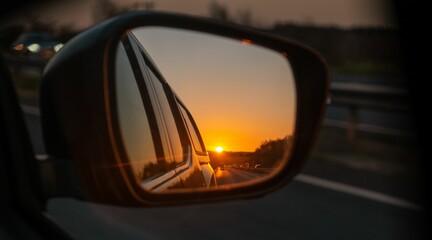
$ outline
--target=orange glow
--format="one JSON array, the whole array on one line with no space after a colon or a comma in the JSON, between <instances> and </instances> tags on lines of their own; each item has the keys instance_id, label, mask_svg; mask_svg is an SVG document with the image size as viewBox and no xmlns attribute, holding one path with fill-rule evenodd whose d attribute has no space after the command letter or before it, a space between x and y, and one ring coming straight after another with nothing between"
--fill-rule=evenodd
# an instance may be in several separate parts
<instances>
[{"instance_id":1,"label":"orange glow","mask_svg":"<svg viewBox=\"0 0 432 240\"><path fill-rule=\"evenodd\" d=\"M176 31L156 27L156 28L140 28L133 31L142 43L166 79L193 116L203 140L206 149L217 153L216 147L223 147L222 153L233 152L253 152L261 145L263 141L281 138L292 134L296 115L296 91L291 65L282 51L276 52L260 46L255 46L252 39L241 38L234 41L205 34L186 31L182 34ZM190 71L197 66L201 66L197 71ZM167 40L162 45L160 38ZM192 44L189 39L197 39ZM175 55L169 53L175 51Z\"/></svg>"},{"instance_id":2,"label":"orange glow","mask_svg":"<svg viewBox=\"0 0 432 240\"><path fill-rule=\"evenodd\" d=\"M14 49L18 51L20 51L24 49L24 45L22 44L20 44L14 47Z\"/></svg>"},{"instance_id":3,"label":"orange glow","mask_svg":"<svg viewBox=\"0 0 432 240\"><path fill-rule=\"evenodd\" d=\"M242 42L243 44L248 45L253 43L252 40L247 39L243 39Z\"/></svg>"},{"instance_id":4,"label":"orange glow","mask_svg":"<svg viewBox=\"0 0 432 240\"><path fill-rule=\"evenodd\" d=\"M216 152L220 153L223 152L224 148L223 150L223 147L219 146L215 148Z\"/></svg>"},{"instance_id":5,"label":"orange glow","mask_svg":"<svg viewBox=\"0 0 432 240\"><path fill-rule=\"evenodd\" d=\"M272 124L268 124L267 118L261 119L255 116L254 121L246 122L244 121L240 122L234 119L240 118L242 117L238 114L227 109L227 116L232 116L232 119L224 120L215 116L210 116L211 119L203 117L201 114L196 114L196 119L197 119L200 132L207 149L215 151L217 147L222 146L224 152L239 151L252 152L261 145L264 140L281 138L292 133L292 129L290 119L292 119L289 114L279 119L273 118ZM248 115L251 120L253 115ZM247 115L246 113L242 112L242 114Z\"/></svg>"}]
</instances>

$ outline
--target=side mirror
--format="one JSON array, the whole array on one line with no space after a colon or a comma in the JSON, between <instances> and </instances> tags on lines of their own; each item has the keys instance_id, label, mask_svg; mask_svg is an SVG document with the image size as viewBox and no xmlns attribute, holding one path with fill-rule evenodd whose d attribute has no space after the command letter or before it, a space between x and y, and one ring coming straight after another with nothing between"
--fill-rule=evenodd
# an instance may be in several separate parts
<instances>
[{"instance_id":1,"label":"side mirror","mask_svg":"<svg viewBox=\"0 0 432 240\"><path fill-rule=\"evenodd\" d=\"M65 45L49 62L44 72L41 93L41 117L45 143L51 165L66 164L66 168L49 168L50 174L44 174L45 197L74 196L84 200L124 206L144 206L186 204L255 197L271 192L287 184L302 169L320 127L328 93L329 79L327 67L321 57L311 49L293 41L252 29L196 17L154 12L132 12L109 20L83 32ZM65 186L74 186L73 190L65 191ZM64 177L63 170L73 174Z\"/></svg>"}]
</instances>

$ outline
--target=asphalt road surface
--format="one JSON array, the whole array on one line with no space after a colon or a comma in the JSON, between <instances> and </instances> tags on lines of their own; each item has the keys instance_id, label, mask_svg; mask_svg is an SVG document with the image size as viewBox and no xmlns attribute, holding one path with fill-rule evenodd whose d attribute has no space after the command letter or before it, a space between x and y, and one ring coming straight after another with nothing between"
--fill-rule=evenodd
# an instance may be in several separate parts
<instances>
[{"instance_id":1,"label":"asphalt road surface","mask_svg":"<svg viewBox=\"0 0 432 240\"><path fill-rule=\"evenodd\" d=\"M266 174L264 173L266 172L260 172L251 170L247 170L236 168L225 168L223 169L219 168L216 173L216 176L218 185L224 185L238 183L242 183L256 179L261 177Z\"/></svg>"},{"instance_id":2,"label":"asphalt road surface","mask_svg":"<svg viewBox=\"0 0 432 240\"><path fill-rule=\"evenodd\" d=\"M402 239L420 239L424 236L423 227L423 207L408 201L384 193L350 185L342 181L337 182L301 173L293 182L282 189L257 199L198 205L158 208L126 208L94 204L71 199L53 199L49 201L47 214L63 228L78 239L378 239L382 240L387 239L395 240ZM35 148L36 154L45 154L41 138L40 122L38 109L26 104L25 115ZM234 176L253 177L244 173L237 173L224 169L223 174Z\"/></svg>"}]
</instances>

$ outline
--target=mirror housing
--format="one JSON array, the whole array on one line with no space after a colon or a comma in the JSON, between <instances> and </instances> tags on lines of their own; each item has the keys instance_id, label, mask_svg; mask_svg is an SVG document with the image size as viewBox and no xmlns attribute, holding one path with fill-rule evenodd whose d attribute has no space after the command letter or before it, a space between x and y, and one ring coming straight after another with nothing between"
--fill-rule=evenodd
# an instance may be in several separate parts
<instances>
[{"instance_id":1,"label":"mirror housing","mask_svg":"<svg viewBox=\"0 0 432 240\"><path fill-rule=\"evenodd\" d=\"M145 11L147 12L132 12L115 17L83 32L67 43L49 62L44 71L40 95L41 118L46 150L52 161L70 161L76 175L77 184L81 190L78 196L83 200L107 204L125 206L153 206L204 203L217 201L259 197L282 187L288 183L301 171L318 134L325 109L329 86L329 73L323 58L310 48L294 41L253 29L203 18L175 14ZM124 153L115 140L117 138L111 117L113 101L110 97L113 93L115 57L118 43L127 31L136 27L158 26L190 30L209 33L234 39L247 39L255 44L284 54L291 64L294 76L297 97L295 127L293 135L294 139L289 163L285 165L271 178L238 188L224 188L213 191L183 191L153 194L144 190L134 180L133 172L118 161ZM51 191L45 197L73 196L72 193ZM55 177L44 181L56 181Z\"/></svg>"}]
</instances>

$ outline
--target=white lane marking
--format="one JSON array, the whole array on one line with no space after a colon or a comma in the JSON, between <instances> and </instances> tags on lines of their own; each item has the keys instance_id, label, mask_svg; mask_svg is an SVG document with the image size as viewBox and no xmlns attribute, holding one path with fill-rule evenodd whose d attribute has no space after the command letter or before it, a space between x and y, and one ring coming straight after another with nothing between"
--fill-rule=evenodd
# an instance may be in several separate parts
<instances>
[{"instance_id":1,"label":"white lane marking","mask_svg":"<svg viewBox=\"0 0 432 240\"><path fill-rule=\"evenodd\" d=\"M21 107L23 111L24 112L31 115L40 116L40 112L39 108L34 106L26 105L21 104Z\"/></svg>"},{"instance_id":2,"label":"white lane marking","mask_svg":"<svg viewBox=\"0 0 432 240\"><path fill-rule=\"evenodd\" d=\"M416 210L422 210L424 209L420 206L405 200L392 196L370 190L365 189L337 182L316 177L303 174L298 174L294 179L294 180L312 185L319 187L341 192L346 193L360 197L379 202L399 207L411 209Z\"/></svg>"}]
</instances>

